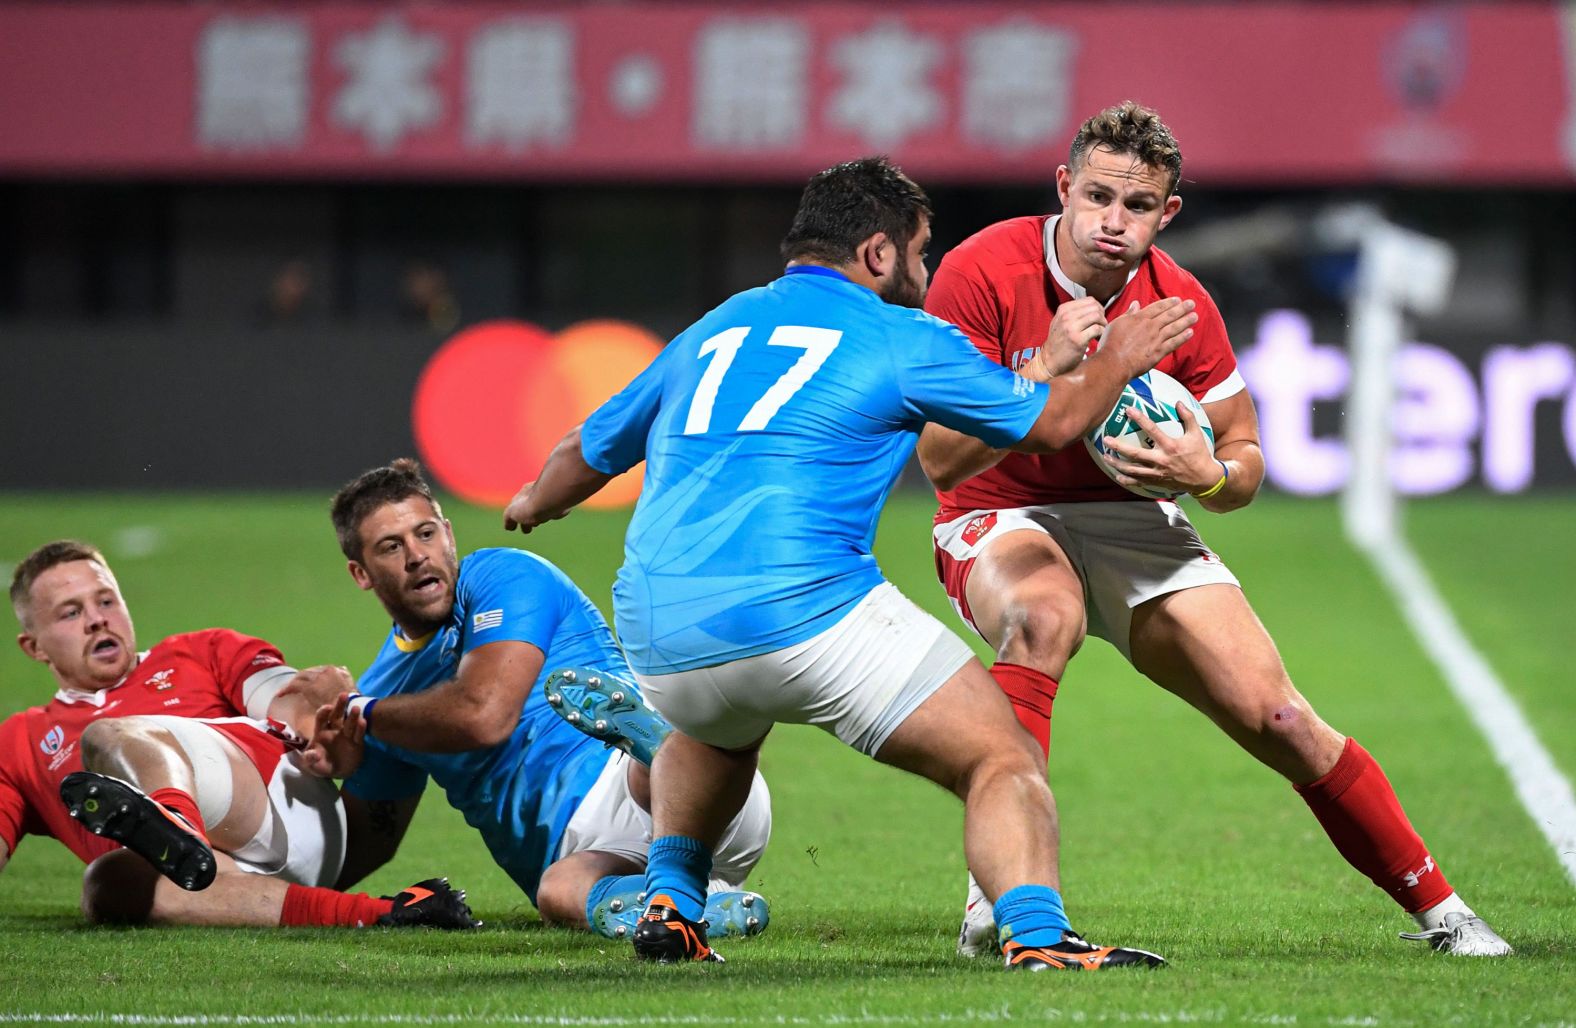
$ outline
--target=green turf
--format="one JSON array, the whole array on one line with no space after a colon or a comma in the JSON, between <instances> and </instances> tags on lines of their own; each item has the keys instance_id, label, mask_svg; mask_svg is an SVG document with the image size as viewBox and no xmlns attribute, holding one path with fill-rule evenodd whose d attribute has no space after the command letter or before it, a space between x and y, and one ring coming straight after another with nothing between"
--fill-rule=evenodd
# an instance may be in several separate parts
<instances>
[{"instance_id":1,"label":"green turf","mask_svg":"<svg viewBox=\"0 0 1576 1028\"><path fill-rule=\"evenodd\" d=\"M773 901L773 929L760 939L727 947L725 967L647 968L604 940L541 928L522 898L437 794L428 797L402 853L368 884L385 892L439 871L468 888L487 930L463 935L321 930L88 930L73 911L81 866L55 842L29 839L0 878L0 1019L17 1014L107 1014L357 1020L442 1018L560 1024L872 1024L1113 1021L1296 1024L1552 1023L1576 1021L1576 892L1370 572L1338 536L1334 505L1269 498L1230 518L1203 517L1205 534L1239 574L1303 690L1326 718L1377 754L1451 880L1517 944L1517 959L1486 963L1439 958L1393 937L1410 922L1336 856L1297 797L1188 709L1137 678L1099 642L1078 657L1058 701L1052 774L1063 818L1065 895L1075 924L1099 940L1127 941L1165 952L1174 966L1160 973L1014 977L951 955L963 888L957 805L934 789L871 764L809 729L779 729L763 756L777 811L773 845L751 882ZM274 639L294 663L366 664L385 627L375 602L353 588L332 541L321 496L11 497L0 503L5 560L48 538L73 533L101 542L117 568L144 644L172 632L220 623ZM1576 710L1561 672L1575 570L1568 499L1530 503L1464 498L1420 504L1410 520L1421 550L1475 641L1503 674L1566 769L1576 766ZM618 561L622 516L580 512L528 539L603 603ZM929 564L928 502L900 495L884 519L877 551L891 579L924 605L946 612ZM0 659L0 711L46 700L52 689L44 673L11 648ZM453 508L461 548L505 543L492 512Z\"/></svg>"}]
</instances>

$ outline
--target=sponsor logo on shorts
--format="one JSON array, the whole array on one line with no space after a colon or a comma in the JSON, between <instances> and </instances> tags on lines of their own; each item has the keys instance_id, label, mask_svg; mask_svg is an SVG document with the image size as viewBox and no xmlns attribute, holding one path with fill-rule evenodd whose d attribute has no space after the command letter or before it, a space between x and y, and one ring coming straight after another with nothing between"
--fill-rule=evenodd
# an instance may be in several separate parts
<instances>
[{"instance_id":1,"label":"sponsor logo on shorts","mask_svg":"<svg viewBox=\"0 0 1576 1028\"><path fill-rule=\"evenodd\" d=\"M996 512L991 512L973 519L964 527L961 537L964 544L971 547L975 545L987 534L993 529L997 522L998 516Z\"/></svg>"},{"instance_id":2,"label":"sponsor logo on shorts","mask_svg":"<svg viewBox=\"0 0 1576 1028\"><path fill-rule=\"evenodd\" d=\"M58 724L51 727L40 742L39 746L42 752L47 755L53 755L59 752L64 742L65 734L62 728Z\"/></svg>"},{"instance_id":3,"label":"sponsor logo on shorts","mask_svg":"<svg viewBox=\"0 0 1576 1028\"><path fill-rule=\"evenodd\" d=\"M473 618L473 631L480 632L498 627L502 624L504 611L501 609L494 610L477 613Z\"/></svg>"}]
</instances>

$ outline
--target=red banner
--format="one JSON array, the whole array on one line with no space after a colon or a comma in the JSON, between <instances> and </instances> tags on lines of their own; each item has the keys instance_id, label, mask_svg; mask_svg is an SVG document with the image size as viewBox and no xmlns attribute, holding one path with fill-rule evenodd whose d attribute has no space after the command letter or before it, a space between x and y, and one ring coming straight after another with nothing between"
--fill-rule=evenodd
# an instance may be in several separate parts
<instances>
[{"instance_id":1,"label":"red banner","mask_svg":"<svg viewBox=\"0 0 1576 1028\"><path fill-rule=\"evenodd\" d=\"M863 152L888 151L924 181L1045 181L1083 116L1125 98L1157 106L1182 141L1188 179L1216 184L1259 182L1451 181L1569 183L1576 169L1576 6L1532 3L1459 4L905 5L313 5L10 4L0 9L0 174L68 173L330 177L376 175L487 179L800 180L809 172Z\"/></svg>"}]
</instances>

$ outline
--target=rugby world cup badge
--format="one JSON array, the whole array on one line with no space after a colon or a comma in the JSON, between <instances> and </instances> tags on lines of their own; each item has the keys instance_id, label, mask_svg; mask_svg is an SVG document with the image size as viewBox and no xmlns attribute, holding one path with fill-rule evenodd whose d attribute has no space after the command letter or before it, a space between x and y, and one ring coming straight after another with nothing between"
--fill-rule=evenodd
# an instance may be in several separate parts
<instances>
[{"instance_id":1,"label":"rugby world cup badge","mask_svg":"<svg viewBox=\"0 0 1576 1028\"><path fill-rule=\"evenodd\" d=\"M58 724L51 727L40 742L39 747L42 752L47 755L53 755L59 752L65 740L65 734L62 728Z\"/></svg>"}]
</instances>

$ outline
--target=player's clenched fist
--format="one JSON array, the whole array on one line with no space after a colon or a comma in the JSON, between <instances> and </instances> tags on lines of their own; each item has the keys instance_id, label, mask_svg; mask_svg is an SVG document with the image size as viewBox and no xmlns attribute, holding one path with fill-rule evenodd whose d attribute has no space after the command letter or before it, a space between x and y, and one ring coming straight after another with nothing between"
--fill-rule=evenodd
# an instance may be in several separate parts
<instances>
[{"instance_id":1,"label":"player's clenched fist","mask_svg":"<svg viewBox=\"0 0 1576 1028\"><path fill-rule=\"evenodd\" d=\"M1035 360L1046 372L1046 379L1068 372L1081 361L1093 343L1100 338L1107 324L1104 305L1092 297L1086 296L1059 305L1055 311L1047 338Z\"/></svg>"},{"instance_id":2,"label":"player's clenched fist","mask_svg":"<svg viewBox=\"0 0 1576 1028\"><path fill-rule=\"evenodd\" d=\"M1101 351L1128 363L1128 377L1135 377L1152 369L1158 361L1192 337L1192 328L1198 321L1194 301L1168 297L1141 308L1135 300L1122 315L1112 320Z\"/></svg>"}]
</instances>

